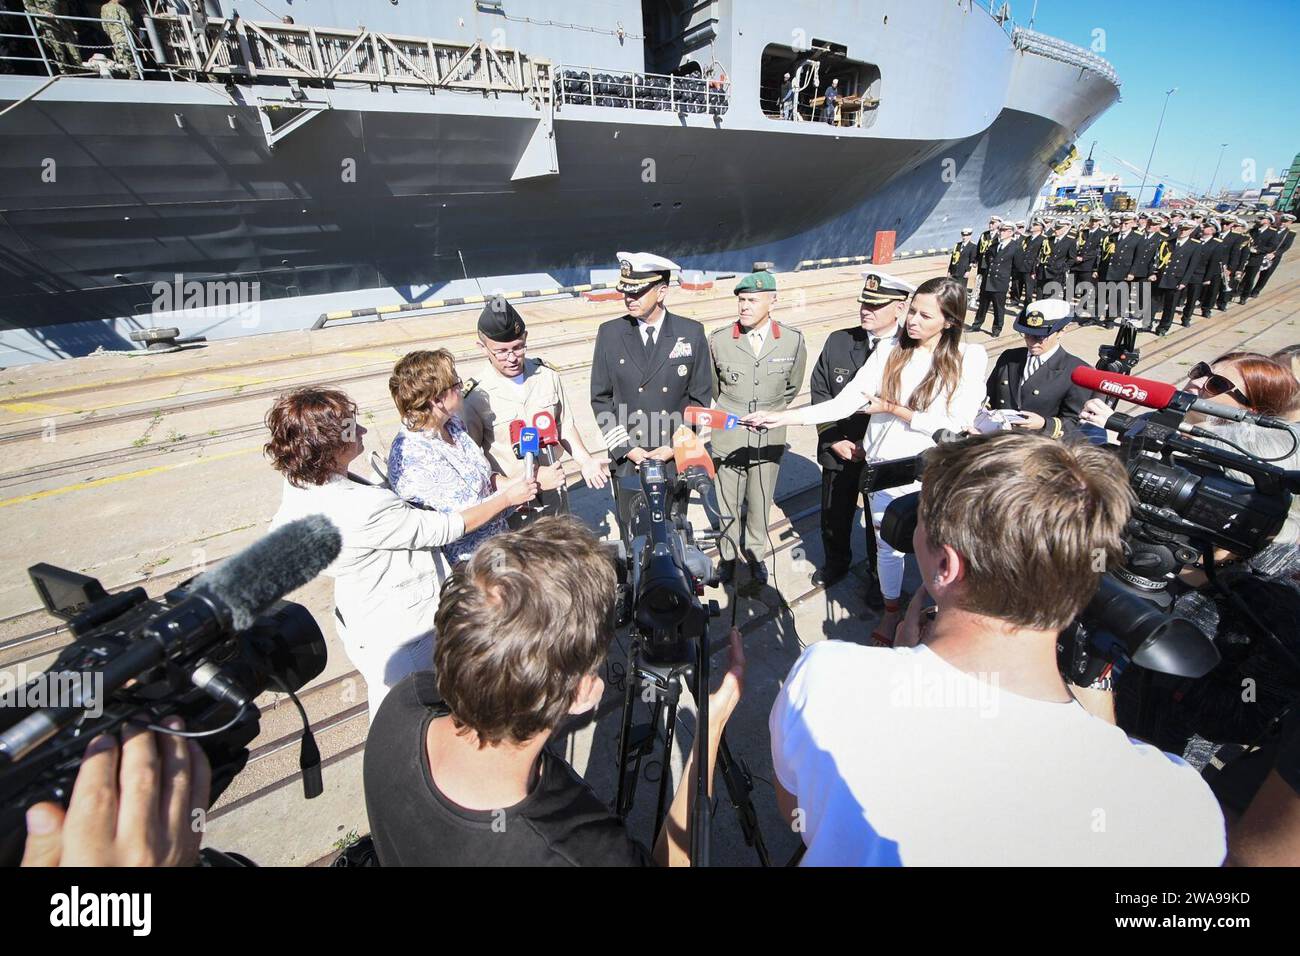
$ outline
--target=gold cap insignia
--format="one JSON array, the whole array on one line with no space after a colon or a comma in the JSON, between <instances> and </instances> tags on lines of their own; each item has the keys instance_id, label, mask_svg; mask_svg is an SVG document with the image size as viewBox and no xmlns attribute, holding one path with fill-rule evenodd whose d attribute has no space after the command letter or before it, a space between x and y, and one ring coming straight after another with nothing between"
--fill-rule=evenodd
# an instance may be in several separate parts
<instances>
[{"instance_id":1,"label":"gold cap insignia","mask_svg":"<svg viewBox=\"0 0 1300 956\"><path fill-rule=\"evenodd\" d=\"M873 291L877 291L880 287L880 280L878 276L874 274L870 274L865 278L864 288Z\"/></svg>"},{"instance_id":2,"label":"gold cap insignia","mask_svg":"<svg viewBox=\"0 0 1300 956\"><path fill-rule=\"evenodd\" d=\"M1032 328L1042 327L1045 323L1045 318L1043 314L1037 310L1026 315L1025 325Z\"/></svg>"}]
</instances>

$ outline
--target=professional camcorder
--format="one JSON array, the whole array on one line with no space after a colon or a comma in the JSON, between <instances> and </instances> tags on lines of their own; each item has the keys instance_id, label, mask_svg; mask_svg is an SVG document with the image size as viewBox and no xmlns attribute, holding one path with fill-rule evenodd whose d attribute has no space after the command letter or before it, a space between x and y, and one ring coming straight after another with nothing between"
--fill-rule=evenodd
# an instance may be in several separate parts
<instances>
[{"instance_id":1,"label":"professional camcorder","mask_svg":"<svg viewBox=\"0 0 1300 956\"><path fill-rule=\"evenodd\" d=\"M1150 670L1187 677L1204 676L1221 659L1213 641L1191 623L1170 615L1174 597L1168 588L1182 570L1201 559L1213 581L1213 551L1219 547L1245 556L1257 552L1280 530L1288 512L1292 494L1300 489L1300 473L1287 472L1272 464L1194 438L1223 440L1210 431L1183 423L1187 413L1193 410L1254 423L1259 427L1288 428L1284 422L1209 403L1165 384L1081 367L1073 373L1074 382L1107 395L1161 409L1144 419L1115 413L1105 427L1122 435L1118 455L1125 466L1137 501L1125 534L1125 561L1121 567L1106 569L1096 594L1073 627L1064 631L1058 649L1062 668L1077 683L1086 683L1116 657L1125 657ZM881 536L896 549L911 552L920 493L897 498L885 512ZM920 454L910 472L916 479L923 474L925 455ZM1249 482L1228 476L1228 470L1245 474Z\"/></svg>"},{"instance_id":2,"label":"professional camcorder","mask_svg":"<svg viewBox=\"0 0 1300 956\"><path fill-rule=\"evenodd\" d=\"M74 639L47 670L0 701L0 865L19 860L25 838L22 814L34 803L49 800L67 804L86 746L96 735L118 732L128 723L171 734L162 722L176 714L184 720L184 736L198 739L212 768L211 805L248 761L248 746L258 734L260 714L253 700L265 690L277 690L293 698L304 724L300 759L307 798L322 793L319 753L296 692L326 667L326 645L320 629L304 606L282 600L283 596L310 581L338 556L342 542L337 528L317 514L283 526L214 569L152 600L141 587L110 595L96 579L43 563L28 570L47 611L65 621Z\"/></svg>"},{"instance_id":3,"label":"professional camcorder","mask_svg":"<svg viewBox=\"0 0 1300 956\"><path fill-rule=\"evenodd\" d=\"M719 512L712 461L694 432L683 426L673 436L674 462L671 470L665 462L644 459L637 474L622 478L625 540L619 543L619 625L629 624L632 639L618 747L618 785L614 809L623 818L630 812L643 760L651 754L661 734L663 745L653 832L660 830L668 807L669 759L672 753L680 691L686 685L696 705L695 737L700 755L708 754L709 620L720 616L717 601L702 601L705 587L718 584L717 569L695 542L718 539L733 517ZM718 765L747 844L754 847L762 864L769 863L750 795L754 785L747 767L734 759L724 737L718 744ZM706 758L697 760L696 769L695 794L691 839L691 863L698 866L709 863L710 801ZM698 495L711 527L696 533L687 514L693 492ZM650 706L648 723L633 726L634 706L638 698Z\"/></svg>"}]
</instances>

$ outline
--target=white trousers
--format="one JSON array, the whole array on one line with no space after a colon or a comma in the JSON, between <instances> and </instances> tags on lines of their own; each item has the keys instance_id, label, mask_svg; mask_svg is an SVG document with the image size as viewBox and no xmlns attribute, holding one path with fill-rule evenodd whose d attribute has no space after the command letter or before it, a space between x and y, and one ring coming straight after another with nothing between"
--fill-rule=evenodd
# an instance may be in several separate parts
<instances>
[{"instance_id":1,"label":"white trousers","mask_svg":"<svg viewBox=\"0 0 1300 956\"><path fill-rule=\"evenodd\" d=\"M350 660L366 682L370 720L373 722L378 709L388 691L408 675L423 670L432 670L433 663L434 633L430 632L415 640L394 647L377 642L370 647L345 638L344 646Z\"/></svg>"},{"instance_id":2,"label":"white trousers","mask_svg":"<svg viewBox=\"0 0 1300 956\"><path fill-rule=\"evenodd\" d=\"M882 597L887 601L896 601L901 593L905 567L905 552L894 549L881 538L879 530L884 513L891 502L898 498L919 490L921 486L919 481L907 485L877 491L870 494L869 501L877 548L877 571Z\"/></svg>"}]
</instances>

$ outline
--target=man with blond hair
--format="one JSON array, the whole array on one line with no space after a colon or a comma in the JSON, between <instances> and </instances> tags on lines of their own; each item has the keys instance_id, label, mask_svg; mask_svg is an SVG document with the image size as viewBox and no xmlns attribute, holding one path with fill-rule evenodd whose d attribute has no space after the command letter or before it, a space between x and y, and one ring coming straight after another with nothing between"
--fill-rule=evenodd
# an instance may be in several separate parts
<instances>
[{"instance_id":1,"label":"man with blond hair","mask_svg":"<svg viewBox=\"0 0 1300 956\"><path fill-rule=\"evenodd\" d=\"M938 611L918 645L881 648L830 640L815 644L797 660L770 714L776 796L784 816L799 828L806 847L805 865L1220 865L1226 852L1223 816L1207 784L1182 760L1136 741L1080 705L1057 669L1057 634L1075 619L1096 590L1104 561L1119 561L1132 499L1123 465L1105 449L1032 435L1001 433L938 446L927 457L913 542L924 587L934 599Z\"/></svg>"}]
</instances>

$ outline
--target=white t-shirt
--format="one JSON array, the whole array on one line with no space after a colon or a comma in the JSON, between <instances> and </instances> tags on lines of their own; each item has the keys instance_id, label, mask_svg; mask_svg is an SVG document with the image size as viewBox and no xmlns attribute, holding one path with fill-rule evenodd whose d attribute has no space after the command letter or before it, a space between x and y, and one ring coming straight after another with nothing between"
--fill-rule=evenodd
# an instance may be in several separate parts
<instances>
[{"instance_id":1,"label":"white t-shirt","mask_svg":"<svg viewBox=\"0 0 1300 956\"><path fill-rule=\"evenodd\" d=\"M1212 792L1191 766L1153 747L1131 741L1122 730L1089 714L1079 704L1036 701L999 689L995 674L977 678L950 665L927 647L892 649L826 641L809 648L796 663L774 705L769 720L774 770L783 787L797 798L806 850L803 865L1161 865L1221 865L1226 853L1225 821Z\"/></svg>"}]
</instances>

